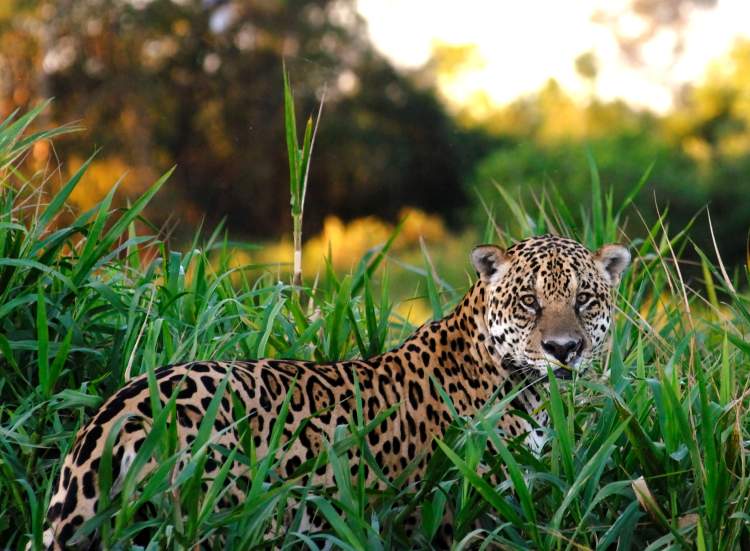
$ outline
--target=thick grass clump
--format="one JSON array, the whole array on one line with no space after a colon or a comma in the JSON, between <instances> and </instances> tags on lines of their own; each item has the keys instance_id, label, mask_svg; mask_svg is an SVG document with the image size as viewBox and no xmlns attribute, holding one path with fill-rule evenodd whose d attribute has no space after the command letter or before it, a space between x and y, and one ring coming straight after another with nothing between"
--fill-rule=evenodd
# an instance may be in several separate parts
<instances>
[{"instance_id":1,"label":"thick grass clump","mask_svg":"<svg viewBox=\"0 0 750 551\"><path fill-rule=\"evenodd\" d=\"M370 467L379 472L367 449L366 434L378 421L366 423L361 407L320 456L299 468L292 479L279 479L274 466L289 443L282 438L284 408L274 431L275 456L257 457L250 437L239 450L221 450L227 460L217 479L202 490L203 472L212 443L203 429L190 450L177 448L172 401L155 408L155 425L120 493L100 501L98 514L81 531L99 530L104 547L188 548L199 542L239 549L270 547L366 549L428 548L446 510L453 512L455 548L555 549L750 549L750 480L747 468L750 311L747 298L736 291L748 281L730 280L716 252L699 252L703 279L687 285L680 268L679 254L690 246L687 230L670 230L665 214L632 240L635 261L621 286L609 357L573 383L552 382L548 407L552 421L541 456L532 455L519 441L504 441L495 426L511 397L494 400L472 419L457 417L428 468L424 483L414 487L397 480L378 492L365 485L364 466L352 478L347 451L358 446ZM50 198L38 194L44 174L25 174L24 158L34 143L72 129L27 133L39 109L0 124L0 542L10 548L40 543L44 516L62 457L71 446L75 432L102 401L130 378L169 363L208 358L294 357L323 361L375 354L397 344L412 328L392 313L386 267L390 242L365 257L351 274L339 275L330 267L306 288L277 281L278 267L234 266L231 253L237 246L217 231L208 236L199 232L183 253L144 233L143 209L167 179L168 173L127 208L113 209L115 187L94 209L77 215L66 210L66 200L86 170L86 164ZM611 194L602 192L592 160L592 203L573 213L552 189L529 210L510 196L503 196L514 218L502 226L487 224L486 240L504 242L548 231L574 237L591 248L624 238L619 228L629 201L615 209ZM214 507L224 495L223 478L237 457L254 471L245 501L227 509ZM422 286L436 316L449 309L460 293L448 293L426 256ZM286 530L280 529L291 504L295 512L308 508L327 518L330 528L320 533L301 533L297 513ZM318 488L304 481L324 461L334 465L337 488ZM136 485L134 473L153 455L161 466ZM416 513L420 519L416 536L406 540L403 521ZM193 457L185 471L173 468L187 450ZM111 460L111 440L102 459L102 474ZM208 430L217 411L210 406L203 425ZM493 472L506 482L494 487L489 481ZM101 476L104 496L113 481ZM647 179L633 186L632 200ZM491 441L499 455L487 452Z\"/></svg>"}]
</instances>

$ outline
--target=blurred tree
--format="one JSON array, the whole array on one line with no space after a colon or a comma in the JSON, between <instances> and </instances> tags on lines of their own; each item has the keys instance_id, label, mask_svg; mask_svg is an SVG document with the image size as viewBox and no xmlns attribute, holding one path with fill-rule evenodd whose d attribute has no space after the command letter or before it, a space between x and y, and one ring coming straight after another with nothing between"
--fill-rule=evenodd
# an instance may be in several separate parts
<instances>
[{"instance_id":1,"label":"blurred tree","mask_svg":"<svg viewBox=\"0 0 750 551\"><path fill-rule=\"evenodd\" d=\"M575 60L575 67L578 74L587 81L593 81L596 79L598 72L598 64L594 52L589 51L578 56Z\"/></svg>"},{"instance_id":2,"label":"blurred tree","mask_svg":"<svg viewBox=\"0 0 750 551\"><path fill-rule=\"evenodd\" d=\"M477 44L453 44L435 40L432 44L430 59L420 68L411 75L414 81L426 87L436 89L442 102L447 106L456 119L466 128L477 127L477 123L495 110L493 102L484 91L475 92L475 97L470 100L466 98L460 99L465 94L464 85L466 80L485 68L486 64Z\"/></svg>"},{"instance_id":3,"label":"blurred tree","mask_svg":"<svg viewBox=\"0 0 750 551\"><path fill-rule=\"evenodd\" d=\"M659 33L668 32L672 40L673 64L684 51L684 31L691 15L698 9L709 9L715 7L719 0L629 0L623 4L622 2L606 4L594 13L592 20L609 28L614 35L625 58L632 64L643 64L642 51L645 45L655 38Z\"/></svg>"},{"instance_id":4,"label":"blurred tree","mask_svg":"<svg viewBox=\"0 0 750 551\"><path fill-rule=\"evenodd\" d=\"M581 78L586 82L588 87L589 101L593 101L596 96L596 82L599 68L595 52L589 51L578 56L574 62L576 71Z\"/></svg>"},{"instance_id":5,"label":"blurred tree","mask_svg":"<svg viewBox=\"0 0 750 551\"><path fill-rule=\"evenodd\" d=\"M231 229L247 236L276 236L289 228L287 172L283 131L281 67L284 58L290 70L300 113L314 110L323 86L329 87L312 167L310 194L305 220L308 233L320 226L324 215L335 213L346 219L362 213L392 215L408 203L446 213L464 201L461 180L479 154L463 144L479 143L457 129L429 88L418 88L374 52L353 2L345 0L13 0L14 8L0 20L0 44L14 44L0 52L0 65L14 68L0 83L0 116L48 95L55 96L54 117L58 122L80 119L89 131L78 141L68 140L58 146L80 157L90 152L92 142L103 148L103 155L118 158L111 165L137 167L125 189L136 193L156 174L176 162L178 168L160 203L163 211L151 214L162 220L170 215L188 222L182 226L189 235L204 213L211 224L226 216Z\"/></svg>"},{"instance_id":6,"label":"blurred tree","mask_svg":"<svg viewBox=\"0 0 750 551\"><path fill-rule=\"evenodd\" d=\"M701 83L684 89L680 97L679 109L666 119L666 125L670 132L684 147L693 148L698 152L698 142L709 158L734 157L750 154L750 40L741 40L736 43L726 59L718 60L709 68L707 76Z\"/></svg>"}]
</instances>

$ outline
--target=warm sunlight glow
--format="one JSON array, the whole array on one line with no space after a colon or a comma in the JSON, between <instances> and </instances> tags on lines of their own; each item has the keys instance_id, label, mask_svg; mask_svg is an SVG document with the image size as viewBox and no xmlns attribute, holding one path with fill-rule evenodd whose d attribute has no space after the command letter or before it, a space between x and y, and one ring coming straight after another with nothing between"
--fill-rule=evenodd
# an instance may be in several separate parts
<instances>
[{"instance_id":1,"label":"warm sunlight glow","mask_svg":"<svg viewBox=\"0 0 750 551\"><path fill-rule=\"evenodd\" d=\"M594 92L597 97L606 100L620 98L635 106L663 112L672 108L672 91L684 83L700 79L710 61L726 53L736 38L750 35L750 3L745 0L724 0L712 9L691 8L684 30L684 52L675 60L671 54L676 37L669 28L660 32L643 47L643 65L634 66L625 59L610 28L592 21L595 12L617 13L628 5L628 0L578 0L574 2L558 2L551 0L527 0L523 2L464 0L460 3L440 0L359 0L358 9L367 21L371 38L377 47L398 65L404 67L418 67L427 61L436 42L460 45L475 44L484 66L463 73L460 79L440 83L441 91L458 105L465 106L481 91L497 104L508 103L520 95L538 90L549 78L554 78L568 91L578 98L586 98L591 89L575 70L575 58L587 52L593 52L597 59L598 71ZM638 34L642 22L637 16L621 22L620 31L628 34Z\"/></svg>"}]
</instances>

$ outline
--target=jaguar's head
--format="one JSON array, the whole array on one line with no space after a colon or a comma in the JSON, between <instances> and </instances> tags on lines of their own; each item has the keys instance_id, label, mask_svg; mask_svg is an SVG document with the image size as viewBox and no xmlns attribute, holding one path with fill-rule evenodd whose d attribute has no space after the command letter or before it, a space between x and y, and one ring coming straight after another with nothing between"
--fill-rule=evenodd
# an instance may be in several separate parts
<instances>
[{"instance_id":1,"label":"jaguar's head","mask_svg":"<svg viewBox=\"0 0 750 551\"><path fill-rule=\"evenodd\" d=\"M477 246L470 257L485 287L485 321L495 354L506 368L523 370L531 376L545 376L550 364L559 378L570 378L574 372L580 372L601 349L611 322L613 306L613 292L631 258L627 248L614 244L604 246L594 253L570 239L547 235L524 240L505 250L493 245Z\"/></svg>"}]
</instances>

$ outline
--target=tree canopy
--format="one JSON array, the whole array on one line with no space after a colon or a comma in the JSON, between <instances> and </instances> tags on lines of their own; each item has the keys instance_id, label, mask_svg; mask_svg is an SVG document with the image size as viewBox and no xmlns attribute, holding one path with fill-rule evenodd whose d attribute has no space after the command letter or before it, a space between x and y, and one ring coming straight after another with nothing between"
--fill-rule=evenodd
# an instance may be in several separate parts
<instances>
[{"instance_id":1,"label":"tree canopy","mask_svg":"<svg viewBox=\"0 0 750 551\"><path fill-rule=\"evenodd\" d=\"M429 211L448 212L465 201L461 182L482 151L482 138L456 125L428 86L420 86L390 65L368 42L366 29L350 0L241 1L221 0L17 0L11 13L0 14L0 64L6 77L0 84L0 116L48 97L55 97L52 114L55 122L80 121L87 129L80 139L57 143L65 157L87 158L92 142L102 149L93 171L111 184L125 167L132 169L122 189L136 194L158 174L174 164L178 165L160 212L151 212L152 217L163 221L176 212L191 227L204 216L211 225L226 216L230 229L243 236L274 236L288 229L288 182L283 131L282 62L289 68L300 112L312 112L326 89L325 103L313 161L306 225L317 229L327 213L349 218L368 213L393 218L404 205L417 204ZM77 199L83 207L92 204L105 189L93 182Z\"/></svg>"}]
</instances>

